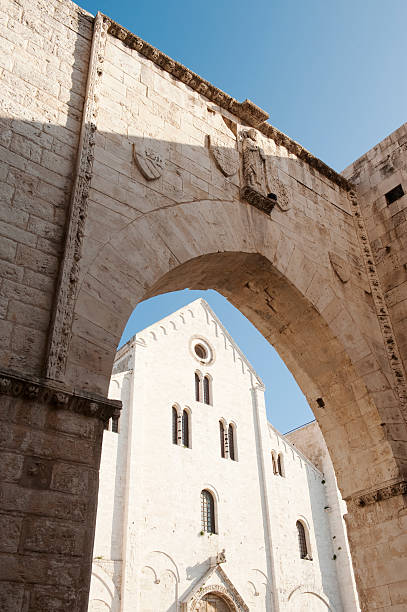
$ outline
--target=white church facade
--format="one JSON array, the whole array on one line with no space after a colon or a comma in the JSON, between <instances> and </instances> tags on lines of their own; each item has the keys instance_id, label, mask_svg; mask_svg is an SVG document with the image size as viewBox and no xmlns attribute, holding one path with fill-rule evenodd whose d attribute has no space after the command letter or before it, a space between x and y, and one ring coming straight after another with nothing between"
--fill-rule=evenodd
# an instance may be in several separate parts
<instances>
[{"instance_id":1,"label":"white church facade","mask_svg":"<svg viewBox=\"0 0 407 612\"><path fill-rule=\"evenodd\" d=\"M206 302L199 299L137 334L117 352L108 396L122 400L123 408L119 422L113 422L105 432L101 460L99 499L89 608L91 612L265 611L270 612L350 612L359 611L343 518L346 509L337 490L333 468L316 423L298 430L287 438L281 435L267 422L263 383ZM308 448L318 467L306 458Z\"/></svg>"}]
</instances>

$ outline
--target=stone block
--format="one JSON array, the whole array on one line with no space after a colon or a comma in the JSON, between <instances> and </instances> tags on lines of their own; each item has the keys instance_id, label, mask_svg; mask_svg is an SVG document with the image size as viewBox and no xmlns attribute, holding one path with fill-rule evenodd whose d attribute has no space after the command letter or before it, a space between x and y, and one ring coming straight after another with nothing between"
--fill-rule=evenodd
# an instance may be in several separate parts
<instances>
[{"instance_id":1,"label":"stone block","mask_svg":"<svg viewBox=\"0 0 407 612\"><path fill-rule=\"evenodd\" d=\"M24 551L47 553L51 551L55 554L74 556L82 556L85 543L85 533L84 528L77 525L66 524L42 517L35 519L36 518L25 519L23 535L21 545Z\"/></svg>"},{"instance_id":2,"label":"stone block","mask_svg":"<svg viewBox=\"0 0 407 612\"><path fill-rule=\"evenodd\" d=\"M0 581L0 609L5 612L23 612L24 594L24 585L13 582L8 582Z\"/></svg>"},{"instance_id":3,"label":"stone block","mask_svg":"<svg viewBox=\"0 0 407 612\"><path fill-rule=\"evenodd\" d=\"M19 545L21 528L22 526L22 518L0 514L0 528L1 532L0 547L1 552L13 553L17 552ZM0 603L1 601L1 593L0 595ZM0 608L4 610L8 608ZM0 588L0 594L1 592L1 586Z\"/></svg>"}]
</instances>

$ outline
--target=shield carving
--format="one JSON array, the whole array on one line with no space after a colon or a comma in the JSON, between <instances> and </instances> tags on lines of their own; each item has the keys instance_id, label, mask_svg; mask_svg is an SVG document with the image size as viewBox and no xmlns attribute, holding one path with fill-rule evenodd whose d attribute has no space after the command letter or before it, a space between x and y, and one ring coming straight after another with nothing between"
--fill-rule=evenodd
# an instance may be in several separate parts
<instances>
[{"instance_id":1,"label":"shield carving","mask_svg":"<svg viewBox=\"0 0 407 612\"><path fill-rule=\"evenodd\" d=\"M222 173L227 177L232 176L237 172L239 164L239 157L238 152L235 148L231 148L230 145L216 137L208 135L209 148L217 166Z\"/></svg>"},{"instance_id":2,"label":"shield carving","mask_svg":"<svg viewBox=\"0 0 407 612\"><path fill-rule=\"evenodd\" d=\"M133 157L136 164L142 175L149 181L158 179L161 176L164 165L162 156L150 147L144 146L137 147L137 145L133 143Z\"/></svg>"},{"instance_id":3,"label":"shield carving","mask_svg":"<svg viewBox=\"0 0 407 612\"><path fill-rule=\"evenodd\" d=\"M284 212L290 209L291 207L288 194L287 189L283 183L277 178L276 174L277 170L269 160L266 164L267 184L267 188L270 193L275 194L276 198L276 203L279 208Z\"/></svg>"},{"instance_id":4,"label":"shield carving","mask_svg":"<svg viewBox=\"0 0 407 612\"><path fill-rule=\"evenodd\" d=\"M348 262L343 258L337 254L329 251L329 256L330 262L335 272L339 278L343 283L347 283L350 278L350 268Z\"/></svg>"}]
</instances>

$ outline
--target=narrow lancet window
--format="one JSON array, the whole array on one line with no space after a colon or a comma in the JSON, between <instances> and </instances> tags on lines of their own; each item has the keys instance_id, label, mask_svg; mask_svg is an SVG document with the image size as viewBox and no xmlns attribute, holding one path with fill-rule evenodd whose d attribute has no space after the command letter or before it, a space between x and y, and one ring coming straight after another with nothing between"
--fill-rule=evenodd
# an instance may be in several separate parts
<instances>
[{"instance_id":1,"label":"narrow lancet window","mask_svg":"<svg viewBox=\"0 0 407 612\"><path fill-rule=\"evenodd\" d=\"M229 455L230 459L236 461L235 444L234 428L232 424L230 424L228 428L228 435Z\"/></svg>"},{"instance_id":2,"label":"narrow lancet window","mask_svg":"<svg viewBox=\"0 0 407 612\"><path fill-rule=\"evenodd\" d=\"M203 380L204 392L204 403L209 405L210 403L211 405L210 390L210 380L208 376L205 376Z\"/></svg>"},{"instance_id":3,"label":"narrow lancet window","mask_svg":"<svg viewBox=\"0 0 407 612\"><path fill-rule=\"evenodd\" d=\"M223 458L225 458L225 432L224 425L222 421L219 421L220 444L221 456Z\"/></svg>"},{"instance_id":4,"label":"narrow lancet window","mask_svg":"<svg viewBox=\"0 0 407 612\"><path fill-rule=\"evenodd\" d=\"M195 400L199 402L201 399L200 387L201 387L199 374L195 372Z\"/></svg>"},{"instance_id":5,"label":"narrow lancet window","mask_svg":"<svg viewBox=\"0 0 407 612\"><path fill-rule=\"evenodd\" d=\"M305 530L304 526L301 521L297 521L296 524L297 529L298 539L300 558L303 559L310 559L308 550Z\"/></svg>"},{"instance_id":6,"label":"narrow lancet window","mask_svg":"<svg viewBox=\"0 0 407 612\"><path fill-rule=\"evenodd\" d=\"M201 523L202 531L208 533L215 533L215 508L214 499L211 493L207 490L203 490L201 493Z\"/></svg>"},{"instance_id":7,"label":"narrow lancet window","mask_svg":"<svg viewBox=\"0 0 407 612\"><path fill-rule=\"evenodd\" d=\"M279 454L277 460L277 467L278 473L280 476L284 476L283 465L283 459L281 454Z\"/></svg>"},{"instance_id":8,"label":"narrow lancet window","mask_svg":"<svg viewBox=\"0 0 407 612\"><path fill-rule=\"evenodd\" d=\"M188 447L189 447L189 415L187 410L183 410L182 419L182 442L183 446Z\"/></svg>"},{"instance_id":9,"label":"narrow lancet window","mask_svg":"<svg viewBox=\"0 0 407 612\"><path fill-rule=\"evenodd\" d=\"M175 406L173 406L172 409L172 440L173 444L177 444L178 442L178 415L177 410Z\"/></svg>"}]
</instances>

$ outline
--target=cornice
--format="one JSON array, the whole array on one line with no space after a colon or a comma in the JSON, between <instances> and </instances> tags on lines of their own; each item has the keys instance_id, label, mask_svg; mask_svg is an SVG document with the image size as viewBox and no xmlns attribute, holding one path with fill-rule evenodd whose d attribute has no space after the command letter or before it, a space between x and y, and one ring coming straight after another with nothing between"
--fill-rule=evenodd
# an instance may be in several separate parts
<instances>
[{"instance_id":1,"label":"cornice","mask_svg":"<svg viewBox=\"0 0 407 612\"><path fill-rule=\"evenodd\" d=\"M268 113L248 99L240 102L195 73L180 63L174 60L150 44L128 30L105 15L101 15L107 24L108 34L122 41L125 46L135 50L183 83L200 94L237 117L246 125L256 128L268 138L272 139L276 144L285 147L289 153L293 154L343 189L348 191L352 188L349 181L303 147L266 121L269 117Z\"/></svg>"},{"instance_id":2,"label":"cornice","mask_svg":"<svg viewBox=\"0 0 407 612\"><path fill-rule=\"evenodd\" d=\"M380 488L356 493L344 499L346 502L361 507L369 505L401 495L407 495L407 481L403 479L389 484Z\"/></svg>"},{"instance_id":3,"label":"cornice","mask_svg":"<svg viewBox=\"0 0 407 612\"><path fill-rule=\"evenodd\" d=\"M24 377L16 373L2 370L0 370L0 397L1 395L22 399L26 401L34 401L55 409L62 409L97 418L105 422L114 416L119 416L121 408L121 401L113 400L81 391L78 392L67 389L65 386L54 381L44 379Z\"/></svg>"}]
</instances>

